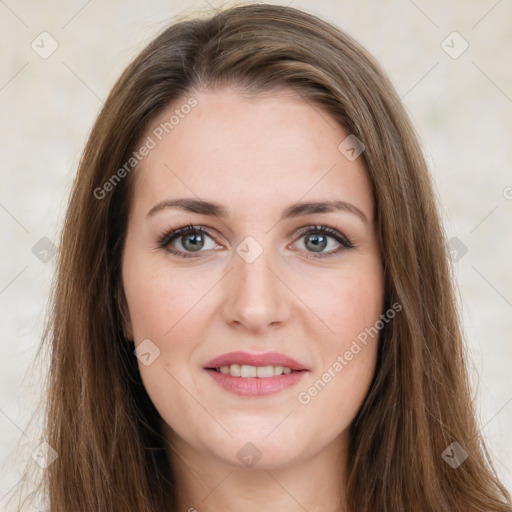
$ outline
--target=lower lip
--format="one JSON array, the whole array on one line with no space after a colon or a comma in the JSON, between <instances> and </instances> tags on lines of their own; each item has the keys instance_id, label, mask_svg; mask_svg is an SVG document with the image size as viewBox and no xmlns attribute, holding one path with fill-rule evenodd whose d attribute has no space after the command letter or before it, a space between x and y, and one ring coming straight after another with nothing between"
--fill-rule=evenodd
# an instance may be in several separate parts
<instances>
[{"instance_id":1,"label":"lower lip","mask_svg":"<svg viewBox=\"0 0 512 512\"><path fill-rule=\"evenodd\" d=\"M306 372L306 370L298 371L293 371L288 374L282 374L277 376L261 378L257 377L234 377L229 374L224 374L211 369L206 370L218 385L224 389L236 395L243 396L263 396L273 394L292 386L300 381Z\"/></svg>"}]
</instances>

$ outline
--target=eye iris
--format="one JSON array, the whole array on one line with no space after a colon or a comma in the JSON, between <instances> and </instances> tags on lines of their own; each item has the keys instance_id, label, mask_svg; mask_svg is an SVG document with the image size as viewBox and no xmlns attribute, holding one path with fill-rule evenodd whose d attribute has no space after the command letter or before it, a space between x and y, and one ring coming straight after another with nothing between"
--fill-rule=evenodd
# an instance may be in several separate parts
<instances>
[{"instance_id":1,"label":"eye iris","mask_svg":"<svg viewBox=\"0 0 512 512\"><path fill-rule=\"evenodd\" d=\"M189 251L198 251L203 247L204 243L204 239L202 233L194 233L183 236L181 240L181 244L183 248Z\"/></svg>"},{"instance_id":2,"label":"eye iris","mask_svg":"<svg viewBox=\"0 0 512 512\"><path fill-rule=\"evenodd\" d=\"M204 247L205 240L204 239L204 235L200 232L195 231L181 236L180 239L182 248L187 251L196 252L200 250ZM306 240L305 244L308 249L314 252L321 252L328 246L328 236L319 232L305 235Z\"/></svg>"},{"instance_id":3,"label":"eye iris","mask_svg":"<svg viewBox=\"0 0 512 512\"><path fill-rule=\"evenodd\" d=\"M306 246L311 249L315 252L319 252L323 250L327 245L327 240L325 235L319 234L314 234L312 235L306 235ZM307 246L311 241L312 245Z\"/></svg>"}]
</instances>

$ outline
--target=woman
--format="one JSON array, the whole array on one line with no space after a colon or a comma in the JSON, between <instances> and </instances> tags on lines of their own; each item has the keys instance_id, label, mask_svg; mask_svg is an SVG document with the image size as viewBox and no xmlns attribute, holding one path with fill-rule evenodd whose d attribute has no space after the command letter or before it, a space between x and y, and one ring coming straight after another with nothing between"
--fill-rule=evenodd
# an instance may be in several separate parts
<instances>
[{"instance_id":1,"label":"woman","mask_svg":"<svg viewBox=\"0 0 512 512\"><path fill-rule=\"evenodd\" d=\"M293 8L249 4L223 11L209 19L184 21L167 28L131 63L114 87L91 133L75 182L64 227L50 335L52 354L47 416L48 442L59 455L44 474L51 511L275 510L376 511L511 511L510 497L494 473L475 421L462 351L462 341L438 213L426 165L413 130L394 89L375 61L352 39L328 23Z\"/></svg>"}]
</instances>

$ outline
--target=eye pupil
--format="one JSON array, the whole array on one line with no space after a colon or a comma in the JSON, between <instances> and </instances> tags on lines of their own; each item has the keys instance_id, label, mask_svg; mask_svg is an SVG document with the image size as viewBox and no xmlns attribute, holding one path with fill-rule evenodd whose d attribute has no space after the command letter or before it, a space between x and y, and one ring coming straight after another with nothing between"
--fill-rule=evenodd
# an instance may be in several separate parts
<instances>
[{"instance_id":1,"label":"eye pupil","mask_svg":"<svg viewBox=\"0 0 512 512\"><path fill-rule=\"evenodd\" d=\"M184 249L191 251L198 251L203 247L204 243L204 239L201 233L195 233L194 234L190 234L182 237L181 243Z\"/></svg>"},{"instance_id":2,"label":"eye pupil","mask_svg":"<svg viewBox=\"0 0 512 512\"><path fill-rule=\"evenodd\" d=\"M306 246L309 248L313 248L311 249L315 252L321 252L327 245L327 240L325 235L319 234L315 234L311 235L307 235L306 238ZM314 245L311 246L307 246L310 242Z\"/></svg>"}]
</instances>

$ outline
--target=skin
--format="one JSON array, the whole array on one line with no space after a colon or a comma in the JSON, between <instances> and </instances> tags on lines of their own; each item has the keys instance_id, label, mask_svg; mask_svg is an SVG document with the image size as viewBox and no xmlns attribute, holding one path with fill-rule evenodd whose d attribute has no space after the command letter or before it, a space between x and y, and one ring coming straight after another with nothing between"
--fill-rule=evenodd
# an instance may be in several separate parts
<instances>
[{"instance_id":1,"label":"skin","mask_svg":"<svg viewBox=\"0 0 512 512\"><path fill-rule=\"evenodd\" d=\"M348 429L368 391L376 366L377 338L372 339L308 404L301 404L297 397L323 375L364 329L374 325L383 311L383 272L375 226L373 195L362 157L350 161L337 148L348 135L327 112L307 102L288 89L248 98L231 89L194 91L197 106L154 147L137 168L122 263L127 309L126 334L137 345L148 338L161 352L148 367L139 361L140 372L148 394L162 418L162 429L169 444L169 459L179 485L179 509L264 511L271 502L274 510L342 511ZM202 366L216 356L238 350L253 352L276 351L296 359L309 370L298 384L272 395L261 397L239 397L220 388ZM188 224L208 227L212 236L204 235L205 247L184 259L159 246L161 235ZM186 197L220 202L229 210L229 217L219 218L167 207L148 217L148 212L160 201ZM282 211L293 202L342 200L360 209L367 221L348 211L316 213L279 221ZM321 259L298 229L311 225L329 226L348 238L355 247L333 253L341 245L328 235L327 257ZM257 241L263 252L249 264L235 250L248 236ZM248 441L257 447L262 458L250 469L236 455ZM168 108L152 124L144 138L187 100L187 96ZM186 252L178 238L173 241L174 249Z\"/></svg>"}]
</instances>

